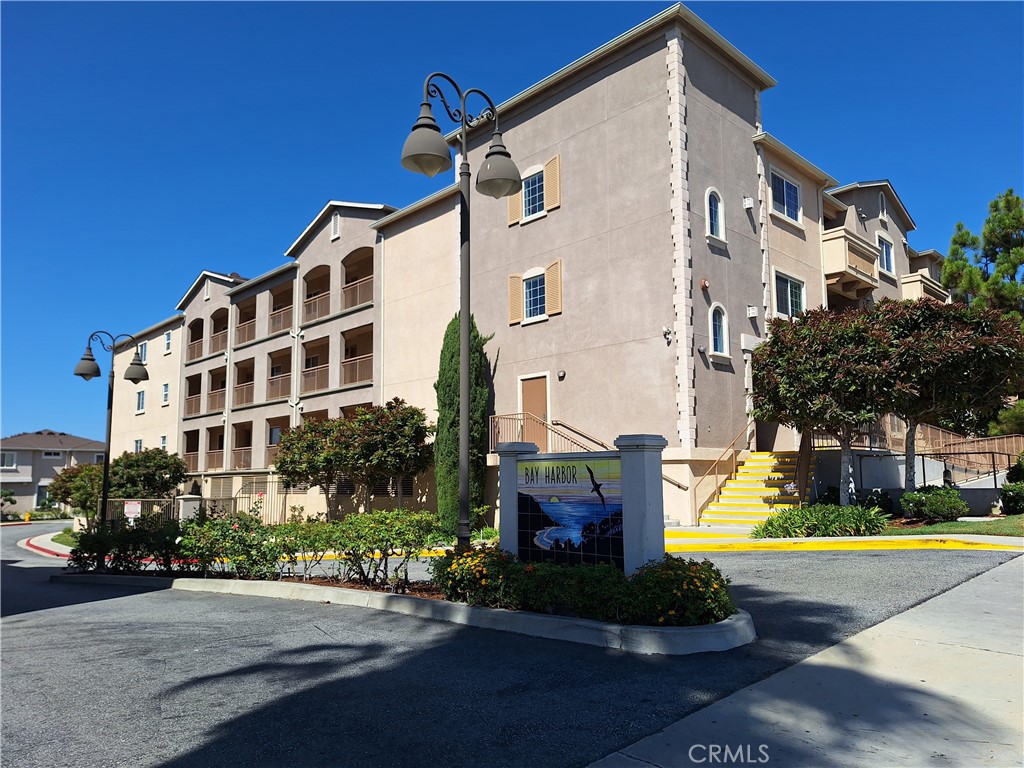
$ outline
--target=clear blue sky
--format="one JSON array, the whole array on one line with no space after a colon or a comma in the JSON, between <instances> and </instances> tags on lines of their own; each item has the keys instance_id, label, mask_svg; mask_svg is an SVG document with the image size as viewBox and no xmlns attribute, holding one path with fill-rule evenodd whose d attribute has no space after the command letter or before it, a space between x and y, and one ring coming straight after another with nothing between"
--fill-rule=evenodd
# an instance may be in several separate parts
<instances>
[{"instance_id":1,"label":"clear blue sky","mask_svg":"<svg viewBox=\"0 0 1024 768\"><path fill-rule=\"evenodd\" d=\"M402 143L416 116L424 77L433 70L447 71L465 87L481 87L499 103L660 11L669 3L1 3L2 93L2 334L0 435L48 428L103 440L106 378L85 382L71 375L90 331L135 332L174 314L177 302L203 268L254 276L286 262L282 254L329 198L406 206L449 182L407 173L397 163ZM919 225L910 244L945 252L957 219L978 231L990 200L1009 187L1024 189L1024 3L778 3L691 3L689 7L780 82L763 97L764 128L842 182L889 178ZM106 375L110 356L97 358Z\"/></svg>"}]
</instances>

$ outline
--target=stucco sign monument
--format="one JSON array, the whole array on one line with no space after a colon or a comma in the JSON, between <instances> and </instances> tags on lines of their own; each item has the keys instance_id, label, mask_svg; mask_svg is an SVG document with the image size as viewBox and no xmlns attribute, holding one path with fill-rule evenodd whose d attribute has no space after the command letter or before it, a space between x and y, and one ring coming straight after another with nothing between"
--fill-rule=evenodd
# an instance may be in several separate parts
<instances>
[{"instance_id":1,"label":"stucco sign monument","mask_svg":"<svg viewBox=\"0 0 1024 768\"><path fill-rule=\"evenodd\" d=\"M646 562L664 556L664 520L661 469L661 454L668 441L657 435L624 435L615 441L616 451L538 455L538 447L531 443L501 443L495 448L500 457L499 529L501 547L527 562L584 563L610 563L630 574Z\"/></svg>"}]
</instances>

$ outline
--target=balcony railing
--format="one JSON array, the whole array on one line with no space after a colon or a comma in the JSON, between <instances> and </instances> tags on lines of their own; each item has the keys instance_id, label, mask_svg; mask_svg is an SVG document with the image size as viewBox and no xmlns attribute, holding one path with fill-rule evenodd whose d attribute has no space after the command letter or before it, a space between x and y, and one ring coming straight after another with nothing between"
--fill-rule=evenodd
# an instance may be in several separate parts
<instances>
[{"instance_id":1,"label":"balcony railing","mask_svg":"<svg viewBox=\"0 0 1024 768\"><path fill-rule=\"evenodd\" d=\"M220 411L224 410L226 389L222 388L221 389L210 391L207 396L207 411L210 412Z\"/></svg>"},{"instance_id":2,"label":"balcony railing","mask_svg":"<svg viewBox=\"0 0 1024 768\"><path fill-rule=\"evenodd\" d=\"M206 470L216 470L224 468L224 450L217 450L215 451L207 451L206 456Z\"/></svg>"},{"instance_id":3,"label":"balcony railing","mask_svg":"<svg viewBox=\"0 0 1024 768\"><path fill-rule=\"evenodd\" d=\"M199 456L198 452L187 452L183 454L183 459L188 472L198 472Z\"/></svg>"},{"instance_id":4,"label":"balcony railing","mask_svg":"<svg viewBox=\"0 0 1024 768\"><path fill-rule=\"evenodd\" d=\"M373 373L373 354L344 360L342 364L342 385L346 385L355 384L372 381Z\"/></svg>"},{"instance_id":5,"label":"balcony railing","mask_svg":"<svg viewBox=\"0 0 1024 768\"><path fill-rule=\"evenodd\" d=\"M255 319L253 319L239 324L236 328L235 344L238 345L251 341L255 338L255 327L256 323Z\"/></svg>"},{"instance_id":6,"label":"balcony railing","mask_svg":"<svg viewBox=\"0 0 1024 768\"><path fill-rule=\"evenodd\" d=\"M290 306L272 312L269 317L269 333L272 334L286 330L291 327L292 319L292 307Z\"/></svg>"},{"instance_id":7,"label":"balcony railing","mask_svg":"<svg viewBox=\"0 0 1024 768\"><path fill-rule=\"evenodd\" d=\"M355 281L344 286L342 290L343 305L343 309L347 309L369 303L373 302L373 276L371 276Z\"/></svg>"},{"instance_id":8,"label":"balcony railing","mask_svg":"<svg viewBox=\"0 0 1024 768\"><path fill-rule=\"evenodd\" d=\"M201 395L193 395L185 398L184 411L184 416L191 416L198 415L201 410Z\"/></svg>"},{"instance_id":9,"label":"balcony railing","mask_svg":"<svg viewBox=\"0 0 1024 768\"><path fill-rule=\"evenodd\" d=\"M239 406L253 403L254 389L254 382L249 382L234 386L233 406Z\"/></svg>"},{"instance_id":10,"label":"balcony railing","mask_svg":"<svg viewBox=\"0 0 1024 768\"><path fill-rule=\"evenodd\" d=\"M329 370L329 365L322 365L317 367L303 370L300 386L300 392L305 393L322 390L328 388Z\"/></svg>"},{"instance_id":11,"label":"balcony railing","mask_svg":"<svg viewBox=\"0 0 1024 768\"><path fill-rule=\"evenodd\" d=\"M842 227L825 231L822 235L823 260L826 282L829 291L851 299L860 299L872 292L879 285L878 276L878 249L858 234L848 229Z\"/></svg>"},{"instance_id":12,"label":"balcony railing","mask_svg":"<svg viewBox=\"0 0 1024 768\"><path fill-rule=\"evenodd\" d=\"M926 269L900 276L902 299L917 299L926 297L945 302L949 297L949 293L942 287L941 283L930 276Z\"/></svg>"},{"instance_id":13,"label":"balcony railing","mask_svg":"<svg viewBox=\"0 0 1024 768\"><path fill-rule=\"evenodd\" d=\"M267 467L271 466L275 463L279 450L279 445L271 445L266 447L266 454L265 463Z\"/></svg>"},{"instance_id":14,"label":"balcony railing","mask_svg":"<svg viewBox=\"0 0 1024 768\"><path fill-rule=\"evenodd\" d=\"M291 376L288 372L287 374L280 375L268 378L267 383L267 400L280 399L289 397L291 388Z\"/></svg>"},{"instance_id":15,"label":"balcony railing","mask_svg":"<svg viewBox=\"0 0 1024 768\"><path fill-rule=\"evenodd\" d=\"M200 340L189 343L186 352L186 360L189 361L202 357L203 342L200 338Z\"/></svg>"},{"instance_id":16,"label":"balcony railing","mask_svg":"<svg viewBox=\"0 0 1024 768\"><path fill-rule=\"evenodd\" d=\"M210 353L211 355L224 350L227 348L227 330L225 330L218 332L212 334L210 338Z\"/></svg>"},{"instance_id":17,"label":"balcony railing","mask_svg":"<svg viewBox=\"0 0 1024 768\"><path fill-rule=\"evenodd\" d=\"M232 450L232 469L244 469L251 468L252 464L252 448L249 446L247 447L236 448Z\"/></svg>"},{"instance_id":18,"label":"balcony railing","mask_svg":"<svg viewBox=\"0 0 1024 768\"><path fill-rule=\"evenodd\" d=\"M303 316L304 323L326 316L329 312L330 302L330 297L329 293L325 293L318 296L308 299L303 302L304 311Z\"/></svg>"}]
</instances>

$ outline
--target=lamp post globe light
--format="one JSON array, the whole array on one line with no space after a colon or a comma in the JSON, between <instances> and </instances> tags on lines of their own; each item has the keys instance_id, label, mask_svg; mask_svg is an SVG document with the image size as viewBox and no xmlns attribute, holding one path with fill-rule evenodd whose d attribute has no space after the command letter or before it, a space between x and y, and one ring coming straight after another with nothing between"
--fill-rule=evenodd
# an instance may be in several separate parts
<instances>
[{"instance_id":1,"label":"lamp post globe light","mask_svg":"<svg viewBox=\"0 0 1024 768\"><path fill-rule=\"evenodd\" d=\"M481 193L497 199L517 193L522 187L522 178L503 142L499 127L497 109L488 95L475 87L463 91L451 77L437 71L426 78L419 116L403 146L401 163L406 169L432 177L453 167L450 149L433 115L430 99L439 99L450 119L458 124L461 161L459 171L460 193L460 316L459 476L459 514L457 532L458 550L463 551L470 547L470 485L469 481L470 429L470 170L468 159L468 131L489 121L493 122L492 140L476 178L476 188ZM488 105L475 117L466 111L466 100L473 94L479 95ZM458 99L458 107L450 106L437 81L446 81L454 90Z\"/></svg>"},{"instance_id":2,"label":"lamp post globe light","mask_svg":"<svg viewBox=\"0 0 1024 768\"><path fill-rule=\"evenodd\" d=\"M111 364L108 380L105 451L104 456L101 502L99 514L99 526L105 526L110 482L110 461L112 412L114 389L114 357L117 351L127 348L137 342L133 336L126 334L115 336L106 331L96 331L91 334L87 342L86 350L74 370L74 374L87 381L100 375L101 371L93 355L91 344L96 341L103 349L111 352ZM135 384L150 379L147 371L137 349L124 375L125 379Z\"/></svg>"}]
</instances>

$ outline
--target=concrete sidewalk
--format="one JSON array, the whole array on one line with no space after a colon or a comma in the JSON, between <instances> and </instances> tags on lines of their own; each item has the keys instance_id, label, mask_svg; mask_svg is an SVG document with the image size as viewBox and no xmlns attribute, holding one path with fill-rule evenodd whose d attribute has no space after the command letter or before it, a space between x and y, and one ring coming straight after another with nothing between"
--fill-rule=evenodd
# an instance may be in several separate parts
<instances>
[{"instance_id":1,"label":"concrete sidewalk","mask_svg":"<svg viewBox=\"0 0 1024 768\"><path fill-rule=\"evenodd\" d=\"M853 766L954 766L999 768L1024 765L1024 558L1018 557L689 716L655 734L593 763L591 768L637 768L724 765L806 766L810 768Z\"/></svg>"}]
</instances>

